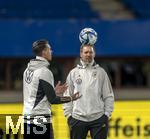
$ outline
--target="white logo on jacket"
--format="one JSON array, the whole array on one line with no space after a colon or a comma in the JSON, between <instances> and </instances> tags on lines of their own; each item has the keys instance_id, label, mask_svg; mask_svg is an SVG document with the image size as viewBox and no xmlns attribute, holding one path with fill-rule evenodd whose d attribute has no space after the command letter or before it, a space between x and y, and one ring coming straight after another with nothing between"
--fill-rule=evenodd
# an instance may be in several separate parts
<instances>
[{"instance_id":1,"label":"white logo on jacket","mask_svg":"<svg viewBox=\"0 0 150 139\"><path fill-rule=\"evenodd\" d=\"M34 74L33 70L27 70L25 74L25 80L29 85L31 83L33 76L33 72Z\"/></svg>"}]
</instances>

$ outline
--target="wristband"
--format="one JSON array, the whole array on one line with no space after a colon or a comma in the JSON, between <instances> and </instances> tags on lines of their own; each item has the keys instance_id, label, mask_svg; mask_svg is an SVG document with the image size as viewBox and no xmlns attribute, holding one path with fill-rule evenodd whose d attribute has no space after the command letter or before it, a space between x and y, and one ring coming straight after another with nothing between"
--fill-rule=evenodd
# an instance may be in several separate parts
<instances>
[{"instance_id":1,"label":"wristband","mask_svg":"<svg viewBox=\"0 0 150 139\"><path fill-rule=\"evenodd\" d=\"M70 96L71 101L73 101L73 98Z\"/></svg>"}]
</instances>

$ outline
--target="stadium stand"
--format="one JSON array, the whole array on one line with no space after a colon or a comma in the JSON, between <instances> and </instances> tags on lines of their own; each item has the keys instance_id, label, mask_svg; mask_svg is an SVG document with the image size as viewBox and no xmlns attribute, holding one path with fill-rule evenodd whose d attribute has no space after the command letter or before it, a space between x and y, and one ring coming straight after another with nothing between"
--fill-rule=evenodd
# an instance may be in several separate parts
<instances>
[{"instance_id":1,"label":"stadium stand","mask_svg":"<svg viewBox=\"0 0 150 139\"><path fill-rule=\"evenodd\" d=\"M82 28L90 26L96 30L98 34L98 39L96 46L97 55L99 63L104 63L105 66L109 61L104 61L109 60L111 66L112 61L116 62L118 66L115 66L115 68L106 66L111 75L112 83L115 87L130 86L150 86L150 76L149 71L150 67L147 60L150 56L150 39L149 41L150 31L150 20L140 20L136 19L132 20L113 20L116 19L129 19L134 16L126 16L124 9L123 2L120 0L66 0L62 1L46 0L43 1L39 0L28 0L24 1L14 0L0 0L0 38L1 46L0 57L0 65L1 63L0 71L3 73L0 79L0 88L8 90L11 89L21 89L21 78L25 63L33 56L31 49L31 45L34 40L41 38L47 38L52 46L54 57L63 63L64 74L67 74L69 70L73 66L75 59L79 54L79 50L80 44L78 36L79 33ZM123 76L122 72L127 70L120 70L125 67L120 61L127 62L125 58L129 58L133 63L133 67L137 57L144 65L142 69L142 79L144 81L128 83L128 80L123 82ZM107 18L112 20L103 20ZM20 70L19 71L15 69L16 67ZM114 69L118 70L113 71ZM116 72L119 71L119 74ZM138 71L137 75L139 75Z\"/></svg>"},{"instance_id":2,"label":"stadium stand","mask_svg":"<svg viewBox=\"0 0 150 139\"><path fill-rule=\"evenodd\" d=\"M136 18L135 17L131 10L124 5L124 3L123 3L119 0L90 0L90 5L91 3L92 9L93 9L98 12L100 13L101 19L105 19L109 20L108 19L114 20L123 19L121 20L127 19L125 20L129 19L127 20L132 19Z\"/></svg>"},{"instance_id":3,"label":"stadium stand","mask_svg":"<svg viewBox=\"0 0 150 139\"><path fill-rule=\"evenodd\" d=\"M81 23L79 20L72 21L66 20L59 20L55 21L49 20L33 20L29 21L23 20L1 20L0 25L0 39L1 45L6 47L2 47L0 53L0 57L31 57L32 55L31 46L32 42L38 38L45 38L49 39L52 46L54 52L54 56L61 57L67 57L71 56L75 57L78 56L78 53L80 45L78 35L81 29L85 26L89 26L94 27L98 34L98 40L96 44L97 56L103 56L108 57L112 56L119 57L132 57L134 56L145 57L150 55L150 40L148 39L150 35L150 21L140 21L136 20L132 21L98 21L94 22L90 21L86 21ZM74 28L74 31L71 30Z\"/></svg>"},{"instance_id":4,"label":"stadium stand","mask_svg":"<svg viewBox=\"0 0 150 139\"><path fill-rule=\"evenodd\" d=\"M125 5L132 10L135 14L136 15L138 16L136 17L143 18L150 18L150 1L148 0L122 0L122 3L123 1Z\"/></svg>"},{"instance_id":5,"label":"stadium stand","mask_svg":"<svg viewBox=\"0 0 150 139\"><path fill-rule=\"evenodd\" d=\"M70 18L98 18L99 16L99 14L97 12L93 11L88 1L84 0L65 0L61 1L57 0L43 0L45 1L37 0L28 0L24 1L16 0L1 0L0 3L0 17L3 18L47 18L51 19L51 18L55 19Z\"/></svg>"}]
</instances>

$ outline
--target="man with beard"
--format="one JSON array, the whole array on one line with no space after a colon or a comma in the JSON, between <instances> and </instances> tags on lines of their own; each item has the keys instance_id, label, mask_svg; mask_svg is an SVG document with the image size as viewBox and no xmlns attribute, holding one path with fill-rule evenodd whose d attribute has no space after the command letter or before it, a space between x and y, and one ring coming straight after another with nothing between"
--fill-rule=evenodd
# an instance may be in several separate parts
<instances>
[{"instance_id":1,"label":"man with beard","mask_svg":"<svg viewBox=\"0 0 150 139\"><path fill-rule=\"evenodd\" d=\"M73 102L71 102L64 104L64 113L65 115L68 119L68 123L70 130L70 138L73 139L86 139L86 137L89 130L91 135L92 139L105 139L107 138L108 128L108 120L113 110L114 100L114 96L110 81L107 74L104 69L97 64L96 63L94 59L95 57L95 53L94 46L92 45L86 44L82 44L80 50L80 61L78 65L73 69L72 69L68 75L67 80L68 87L64 95L67 96L74 94L75 92L79 92L82 97L79 99Z\"/></svg>"}]
</instances>

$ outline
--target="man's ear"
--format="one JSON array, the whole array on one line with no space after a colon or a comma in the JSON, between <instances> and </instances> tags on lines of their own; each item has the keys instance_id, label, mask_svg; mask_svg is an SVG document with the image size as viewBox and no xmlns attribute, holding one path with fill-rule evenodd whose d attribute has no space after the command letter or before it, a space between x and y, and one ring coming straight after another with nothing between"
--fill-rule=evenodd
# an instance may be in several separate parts
<instances>
[{"instance_id":1,"label":"man's ear","mask_svg":"<svg viewBox=\"0 0 150 139\"><path fill-rule=\"evenodd\" d=\"M46 52L44 48L41 53L41 56L44 57Z\"/></svg>"},{"instance_id":2,"label":"man's ear","mask_svg":"<svg viewBox=\"0 0 150 139\"><path fill-rule=\"evenodd\" d=\"M96 54L95 50L93 53L93 57L95 58Z\"/></svg>"}]
</instances>

